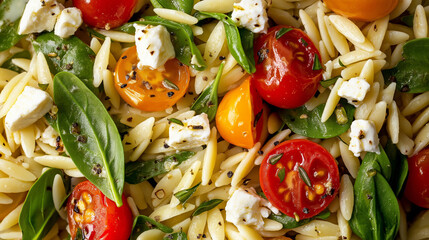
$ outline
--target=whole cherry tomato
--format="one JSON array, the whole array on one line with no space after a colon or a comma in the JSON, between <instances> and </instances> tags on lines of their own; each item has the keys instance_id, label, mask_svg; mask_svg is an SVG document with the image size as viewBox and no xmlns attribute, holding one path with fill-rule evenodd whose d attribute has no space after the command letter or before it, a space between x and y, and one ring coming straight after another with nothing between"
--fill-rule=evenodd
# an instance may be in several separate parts
<instances>
[{"instance_id":1,"label":"whole cherry tomato","mask_svg":"<svg viewBox=\"0 0 429 240\"><path fill-rule=\"evenodd\" d=\"M224 97L219 105L216 115L216 125L219 132L223 139L237 146L246 148L250 148L264 136L266 122L268 114L268 108L263 106L262 100L251 85L250 79L248 78L238 87L228 92Z\"/></svg>"},{"instance_id":2,"label":"whole cherry tomato","mask_svg":"<svg viewBox=\"0 0 429 240\"><path fill-rule=\"evenodd\" d=\"M268 200L277 208L285 214L296 219L306 219L315 216L325 209L332 201L338 193L340 184L338 167L334 159L329 152L319 145L308 140L289 140L278 145L267 154L262 163L260 169L260 185Z\"/></svg>"},{"instance_id":3,"label":"whole cherry tomato","mask_svg":"<svg viewBox=\"0 0 429 240\"><path fill-rule=\"evenodd\" d=\"M81 10L82 14L83 21L90 26L98 28L112 29L120 26L127 22L131 17L134 11L134 8L138 0L123 0L119 1L113 0L73 0L73 5Z\"/></svg>"},{"instance_id":4,"label":"whole cherry tomato","mask_svg":"<svg viewBox=\"0 0 429 240\"><path fill-rule=\"evenodd\" d=\"M315 94L322 76L322 71L321 58L317 49L308 36L301 30L290 27L282 26L277 26L269 29L267 34L262 35L256 39L254 50L254 56L256 60L256 71L253 75L252 81L258 92L264 100L273 105L282 108L295 108L301 106Z\"/></svg>"},{"instance_id":5,"label":"whole cherry tomato","mask_svg":"<svg viewBox=\"0 0 429 240\"><path fill-rule=\"evenodd\" d=\"M68 219L71 237L74 240L77 234L83 234L81 239L92 240L100 239L107 240L125 240L129 238L132 228L133 220L131 211L124 196L122 198L123 205L121 207L117 207L115 202L109 199L97 188L88 180L77 185L69 198L67 205Z\"/></svg>"},{"instance_id":6,"label":"whole cherry tomato","mask_svg":"<svg viewBox=\"0 0 429 240\"><path fill-rule=\"evenodd\" d=\"M146 111L162 111L172 106L186 94L190 80L190 75L188 67L180 62L176 59L172 59L166 62L164 72L146 67L141 70L137 68L138 59L135 45L125 51L116 66L115 73L115 86L120 95L127 103L136 108Z\"/></svg>"},{"instance_id":7,"label":"whole cherry tomato","mask_svg":"<svg viewBox=\"0 0 429 240\"><path fill-rule=\"evenodd\" d=\"M404 194L408 200L421 207L429 208L429 148L427 148L422 150L414 156L408 159L408 165L409 169L408 178L406 185Z\"/></svg>"},{"instance_id":8,"label":"whole cherry tomato","mask_svg":"<svg viewBox=\"0 0 429 240\"><path fill-rule=\"evenodd\" d=\"M381 18L389 14L395 9L398 3L398 0L358 0L360 1L352 0L324 0L324 3L333 11L339 14L355 20L366 21L373 21Z\"/></svg>"}]
</instances>

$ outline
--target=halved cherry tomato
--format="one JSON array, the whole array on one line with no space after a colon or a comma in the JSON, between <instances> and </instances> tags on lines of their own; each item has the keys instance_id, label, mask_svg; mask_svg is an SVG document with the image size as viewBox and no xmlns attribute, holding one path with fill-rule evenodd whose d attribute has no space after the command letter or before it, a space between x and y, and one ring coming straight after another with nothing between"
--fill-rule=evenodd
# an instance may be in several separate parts
<instances>
[{"instance_id":1,"label":"halved cherry tomato","mask_svg":"<svg viewBox=\"0 0 429 240\"><path fill-rule=\"evenodd\" d=\"M262 100L251 85L249 77L239 86L226 94L219 105L216 115L216 125L219 132L223 139L237 146L248 148L252 148L256 142L258 142L267 130L264 130L264 123L266 126L266 121L268 113L268 108L263 106Z\"/></svg>"},{"instance_id":2,"label":"halved cherry tomato","mask_svg":"<svg viewBox=\"0 0 429 240\"><path fill-rule=\"evenodd\" d=\"M118 27L122 25L128 21L131 17L134 11L134 8L138 0L123 0L119 1L115 0L73 0L73 5L81 10L82 14L83 21L87 24L93 27L100 28L110 29Z\"/></svg>"},{"instance_id":3,"label":"halved cherry tomato","mask_svg":"<svg viewBox=\"0 0 429 240\"><path fill-rule=\"evenodd\" d=\"M132 228L133 220L131 211L124 196L122 196L123 205L117 208L116 203L109 199L97 188L90 181L85 181L78 184L74 189L68 201L67 205L68 219L71 237L71 239L75 239L78 231L81 231L83 239L90 240L96 239L111 240L125 240L129 238Z\"/></svg>"},{"instance_id":4,"label":"halved cherry tomato","mask_svg":"<svg viewBox=\"0 0 429 240\"><path fill-rule=\"evenodd\" d=\"M186 94L189 85L190 77L189 70L187 66L181 63L176 59L172 59L166 62L164 71L157 70L146 67L141 70L137 68L138 59L135 45L125 51L116 66L115 73L115 86L120 95L127 103L136 108L146 111L162 111L172 106Z\"/></svg>"},{"instance_id":5,"label":"halved cherry tomato","mask_svg":"<svg viewBox=\"0 0 429 240\"><path fill-rule=\"evenodd\" d=\"M285 214L296 219L306 219L315 216L325 209L332 201L338 192L340 184L338 167L334 159L329 152L319 145L308 140L289 140L278 145L266 155L260 168L260 185L268 200L277 208Z\"/></svg>"},{"instance_id":6,"label":"halved cherry tomato","mask_svg":"<svg viewBox=\"0 0 429 240\"><path fill-rule=\"evenodd\" d=\"M381 18L389 14L395 9L398 3L398 0L358 0L360 1L352 0L324 0L324 3L333 11L339 14L355 20L366 21L373 21Z\"/></svg>"},{"instance_id":7,"label":"halved cherry tomato","mask_svg":"<svg viewBox=\"0 0 429 240\"><path fill-rule=\"evenodd\" d=\"M273 105L282 108L295 108L301 106L315 94L322 76L321 58L317 49L307 35L301 30L285 26L277 26L269 29L268 33L263 35L256 39L254 50L254 56L256 60L256 72L253 74L252 81L258 92L264 100ZM282 36L282 32L286 32Z\"/></svg>"},{"instance_id":8,"label":"halved cherry tomato","mask_svg":"<svg viewBox=\"0 0 429 240\"><path fill-rule=\"evenodd\" d=\"M422 150L416 155L408 159L409 172L407 181L404 193L407 199L420 207L429 208L429 148L427 148Z\"/></svg>"}]
</instances>

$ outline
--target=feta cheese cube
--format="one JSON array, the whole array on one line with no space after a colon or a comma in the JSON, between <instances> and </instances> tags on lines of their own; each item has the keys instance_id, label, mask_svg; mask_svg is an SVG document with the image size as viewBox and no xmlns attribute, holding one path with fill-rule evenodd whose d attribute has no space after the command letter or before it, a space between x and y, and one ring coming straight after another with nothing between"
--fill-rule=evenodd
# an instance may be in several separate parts
<instances>
[{"instance_id":1,"label":"feta cheese cube","mask_svg":"<svg viewBox=\"0 0 429 240\"><path fill-rule=\"evenodd\" d=\"M354 120L351 125L351 129L350 136L351 138L349 146L349 150L353 152L356 157L359 157L361 152L365 151L368 152L373 152L380 153L379 146L379 140L375 125L372 121L368 120Z\"/></svg>"},{"instance_id":2,"label":"feta cheese cube","mask_svg":"<svg viewBox=\"0 0 429 240\"><path fill-rule=\"evenodd\" d=\"M53 101L49 94L39 89L30 86L26 86L23 91L18 97L15 103L8 112L5 118L5 125L12 131L16 131L24 128L29 126L34 123L46 114L50 110L53 105Z\"/></svg>"},{"instance_id":3,"label":"feta cheese cube","mask_svg":"<svg viewBox=\"0 0 429 240\"><path fill-rule=\"evenodd\" d=\"M269 2L266 0L242 0L239 2L234 4L234 9L231 17L234 22L239 26L244 27L255 33L266 33L268 28L268 18L266 9L268 8Z\"/></svg>"},{"instance_id":4,"label":"feta cheese cube","mask_svg":"<svg viewBox=\"0 0 429 240\"><path fill-rule=\"evenodd\" d=\"M82 18L82 14L80 10L78 8L72 7L71 8L67 8L61 11L56 24L55 26L55 30L54 31L55 35L59 36L63 38L67 38L73 35L83 22Z\"/></svg>"},{"instance_id":5,"label":"feta cheese cube","mask_svg":"<svg viewBox=\"0 0 429 240\"><path fill-rule=\"evenodd\" d=\"M203 113L204 114L197 115L189 119L182 121L184 126L171 122L169 129L169 138L166 143L171 147L178 149L187 149L200 146L205 144L209 141L210 133L210 126L207 114Z\"/></svg>"},{"instance_id":6,"label":"feta cheese cube","mask_svg":"<svg viewBox=\"0 0 429 240\"><path fill-rule=\"evenodd\" d=\"M38 33L45 31L51 31L53 30L58 16L62 10L63 6L59 4L56 0L29 0L26 6L20 21L18 30L18 34L23 34Z\"/></svg>"},{"instance_id":7,"label":"feta cheese cube","mask_svg":"<svg viewBox=\"0 0 429 240\"><path fill-rule=\"evenodd\" d=\"M264 225L263 218L267 218L272 210L276 215L280 212L276 209L266 200L257 195L255 190L252 188L238 188L232 195L228 201L225 208L226 214L226 221L230 222L236 225L241 225L241 224L254 226L258 230L262 230Z\"/></svg>"},{"instance_id":8,"label":"feta cheese cube","mask_svg":"<svg viewBox=\"0 0 429 240\"><path fill-rule=\"evenodd\" d=\"M366 95L370 88L370 85L364 78L356 77L344 82L340 87L338 91L338 95L348 100L349 103L355 106L359 105L360 102L363 101Z\"/></svg>"},{"instance_id":9,"label":"feta cheese cube","mask_svg":"<svg viewBox=\"0 0 429 240\"><path fill-rule=\"evenodd\" d=\"M154 69L163 68L164 64L170 59L175 58L175 51L171 41L170 34L165 27L160 25L156 26L148 25L142 25L134 24L135 30L135 39L137 51L139 62L137 66L141 70L144 66L148 66Z\"/></svg>"}]
</instances>

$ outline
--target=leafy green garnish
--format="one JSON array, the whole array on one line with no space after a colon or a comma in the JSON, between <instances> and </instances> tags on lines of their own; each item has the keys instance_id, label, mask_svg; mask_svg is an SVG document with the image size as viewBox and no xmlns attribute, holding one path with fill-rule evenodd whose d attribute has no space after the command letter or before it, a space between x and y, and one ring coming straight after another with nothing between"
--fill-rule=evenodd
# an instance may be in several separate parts
<instances>
[{"instance_id":1,"label":"leafy green garnish","mask_svg":"<svg viewBox=\"0 0 429 240\"><path fill-rule=\"evenodd\" d=\"M18 32L19 21L24 11L26 4L29 0L5 0L1 1L0 8L0 52L8 49L15 45L18 41L24 37L24 35L19 35Z\"/></svg>"},{"instance_id":2,"label":"leafy green garnish","mask_svg":"<svg viewBox=\"0 0 429 240\"><path fill-rule=\"evenodd\" d=\"M165 87L169 89L173 89L177 91L179 91L180 90L178 86L172 82L167 79L164 79L162 83L164 87Z\"/></svg>"},{"instance_id":3,"label":"leafy green garnish","mask_svg":"<svg viewBox=\"0 0 429 240\"><path fill-rule=\"evenodd\" d=\"M174 118L169 118L168 121L179 125L184 126L183 122L181 120Z\"/></svg>"},{"instance_id":4,"label":"leafy green garnish","mask_svg":"<svg viewBox=\"0 0 429 240\"><path fill-rule=\"evenodd\" d=\"M195 192L200 185L202 183L198 183L198 184L191 188L182 190L174 194L174 195L180 202L182 204L186 203L186 202Z\"/></svg>"},{"instance_id":5,"label":"leafy green garnish","mask_svg":"<svg viewBox=\"0 0 429 240\"><path fill-rule=\"evenodd\" d=\"M124 183L124 151L119 133L114 122L101 102L77 77L70 73L66 72L61 72L54 77L54 100L58 108L57 118L59 133L66 149L76 166L89 181L90 181L111 200L115 201L118 206L122 206L122 194Z\"/></svg>"},{"instance_id":6,"label":"leafy green garnish","mask_svg":"<svg viewBox=\"0 0 429 240\"><path fill-rule=\"evenodd\" d=\"M43 84L39 83L38 85L40 89L44 91L48 88L49 84Z\"/></svg>"},{"instance_id":7,"label":"leafy green garnish","mask_svg":"<svg viewBox=\"0 0 429 240\"><path fill-rule=\"evenodd\" d=\"M338 76L334 77L330 79L320 81L321 86L325 88L328 88L329 86L334 85L339 78L341 78L341 76Z\"/></svg>"},{"instance_id":8,"label":"leafy green garnish","mask_svg":"<svg viewBox=\"0 0 429 240\"><path fill-rule=\"evenodd\" d=\"M285 178L285 169L284 167L282 168L277 172L277 175L279 178L281 184L284 180Z\"/></svg>"},{"instance_id":9,"label":"leafy green garnish","mask_svg":"<svg viewBox=\"0 0 429 240\"><path fill-rule=\"evenodd\" d=\"M138 215L134 220L133 226L132 233L130 237L130 240L136 240L140 234L148 230L154 229L158 229L165 233L172 233L173 229L165 225L158 222L153 219L143 215Z\"/></svg>"},{"instance_id":10,"label":"leafy green garnish","mask_svg":"<svg viewBox=\"0 0 429 240\"><path fill-rule=\"evenodd\" d=\"M396 67L382 71L384 78L386 82L396 82L396 86L398 91L410 93L421 93L429 91L429 54L427 54L429 51L429 38L423 38L412 40L406 43L403 48L403 60L398 63Z\"/></svg>"},{"instance_id":11,"label":"leafy green garnish","mask_svg":"<svg viewBox=\"0 0 429 240\"><path fill-rule=\"evenodd\" d=\"M280 154L275 154L271 156L270 156L269 160L268 160L271 165L275 165L283 156L283 153L278 153Z\"/></svg>"},{"instance_id":12,"label":"leafy green garnish","mask_svg":"<svg viewBox=\"0 0 429 240\"><path fill-rule=\"evenodd\" d=\"M312 70L318 71L319 70L323 69L323 67L320 61L318 54L315 54L314 56L314 60Z\"/></svg>"},{"instance_id":13,"label":"leafy green garnish","mask_svg":"<svg viewBox=\"0 0 429 240\"><path fill-rule=\"evenodd\" d=\"M281 28L281 29L277 31L275 35L276 39L278 39L282 37L283 35L292 30L294 29L291 28Z\"/></svg>"},{"instance_id":14,"label":"leafy green garnish","mask_svg":"<svg viewBox=\"0 0 429 240\"><path fill-rule=\"evenodd\" d=\"M304 168L303 168L300 166L298 166L299 175L300 177L308 187L313 188L309 177L307 173Z\"/></svg>"},{"instance_id":15,"label":"leafy green garnish","mask_svg":"<svg viewBox=\"0 0 429 240\"><path fill-rule=\"evenodd\" d=\"M176 10L184 12L188 14L191 14L193 8L194 2L193 0L150 0L153 6L157 8L164 8Z\"/></svg>"},{"instance_id":16,"label":"leafy green garnish","mask_svg":"<svg viewBox=\"0 0 429 240\"><path fill-rule=\"evenodd\" d=\"M218 105L218 88L222 74L224 66L224 62L222 62L220 66L216 77L212 84L204 90L193 104L191 107L191 110L194 110L197 114L206 113L208 116L209 121L212 121L215 117L217 111Z\"/></svg>"},{"instance_id":17,"label":"leafy green garnish","mask_svg":"<svg viewBox=\"0 0 429 240\"><path fill-rule=\"evenodd\" d=\"M177 233L170 234L164 237L163 240L188 240L187 235L186 233L182 232L175 232Z\"/></svg>"},{"instance_id":18,"label":"leafy green garnish","mask_svg":"<svg viewBox=\"0 0 429 240\"><path fill-rule=\"evenodd\" d=\"M337 60L339 60L339 64L341 67L345 67L347 66L343 64L340 58Z\"/></svg>"},{"instance_id":19,"label":"leafy green garnish","mask_svg":"<svg viewBox=\"0 0 429 240\"><path fill-rule=\"evenodd\" d=\"M208 211L214 208L222 202L224 201L220 199L213 199L208 201L207 201L200 204L197 209L193 212L192 216L196 216L206 211Z\"/></svg>"},{"instance_id":20,"label":"leafy green garnish","mask_svg":"<svg viewBox=\"0 0 429 240\"><path fill-rule=\"evenodd\" d=\"M29 51L25 50L26 51L19 52L15 54L5 62L3 64L1 67L4 68L20 73L24 71L24 70L12 63L12 60L16 58L18 58L31 59L31 55Z\"/></svg>"},{"instance_id":21,"label":"leafy green garnish","mask_svg":"<svg viewBox=\"0 0 429 240\"><path fill-rule=\"evenodd\" d=\"M323 211L317 215L311 218L300 220L299 222L294 218L288 216L284 214L277 215L272 213L268 218L276 221L282 224L284 229L290 229L298 227L306 224L315 219L327 219L330 215L330 214L329 210L325 210Z\"/></svg>"}]
</instances>

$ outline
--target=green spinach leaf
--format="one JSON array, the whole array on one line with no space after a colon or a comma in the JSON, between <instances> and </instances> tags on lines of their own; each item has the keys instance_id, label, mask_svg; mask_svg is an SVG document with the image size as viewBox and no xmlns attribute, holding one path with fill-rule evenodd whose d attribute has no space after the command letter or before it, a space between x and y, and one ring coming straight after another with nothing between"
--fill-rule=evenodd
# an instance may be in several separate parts
<instances>
[{"instance_id":1,"label":"green spinach leaf","mask_svg":"<svg viewBox=\"0 0 429 240\"><path fill-rule=\"evenodd\" d=\"M317 215L311 218L300 220L298 223L295 219L284 214L283 213L279 215L274 214L270 214L269 219L275 220L276 221L282 224L284 229L290 229L298 227L306 224L315 219L327 219L330 215L330 214L329 210L325 210L323 211Z\"/></svg>"},{"instance_id":2,"label":"green spinach leaf","mask_svg":"<svg viewBox=\"0 0 429 240\"><path fill-rule=\"evenodd\" d=\"M374 153L367 153L359 170L354 187L354 197L355 195L353 214L349 222L353 232L363 239L374 240L386 240L395 239L399 226L399 208L398 201L383 173L387 171L382 169L384 162L382 154L378 155Z\"/></svg>"},{"instance_id":3,"label":"green spinach leaf","mask_svg":"<svg viewBox=\"0 0 429 240\"><path fill-rule=\"evenodd\" d=\"M429 91L429 54L426 53L429 52L429 38L423 38L419 39L412 40L406 43L403 48L403 60L398 63L396 67L382 71L385 80L391 82L396 82L398 91L410 93L420 93L424 92Z\"/></svg>"},{"instance_id":4,"label":"green spinach leaf","mask_svg":"<svg viewBox=\"0 0 429 240\"><path fill-rule=\"evenodd\" d=\"M193 15L199 20L203 20L209 18L213 18L223 22L227 39L228 47L232 55L241 66L249 73L254 73L256 70L255 66L255 62L253 52L253 33L246 29L239 29L231 18L227 15L219 13L198 12Z\"/></svg>"},{"instance_id":5,"label":"green spinach leaf","mask_svg":"<svg viewBox=\"0 0 429 240\"><path fill-rule=\"evenodd\" d=\"M127 163L125 169L125 182L132 184L137 184L159 175L166 173L171 170L168 166L179 165L196 154L193 152L188 151L184 151L179 153L168 156L163 159L159 160L158 159L152 160L131 162Z\"/></svg>"},{"instance_id":6,"label":"green spinach leaf","mask_svg":"<svg viewBox=\"0 0 429 240\"><path fill-rule=\"evenodd\" d=\"M1 67L4 68L20 73L24 71L24 70L12 63L12 60L16 58L32 59L29 51L25 50L26 51L19 52L15 54L5 62L3 64Z\"/></svg>"},{"instance_id":7,"label":"green spinach leaf","mask_svg":"<svg viewBox=\"0 0 429 240\"><path fill-rule=\"evenodd\" d=\"M344 124L338 124L334 113L326 122L322 122L321 118L325 104L320 105L311 111L310 111L304 106L294 109L286 109L280 110L279 114L282 119L286 124L292 131L301 135L306 136L312 138L329 138L337 136L347 131L350 127L353 120L354 113L355 111L355 107L349 104L345 100L341 100L340 105L346 110L348 121Z\"/></svg>"},{"instance_id":8,"label":"green spinach leaf","mask_svg":"<svg viewBox=\"0 0 429 240\"><path fill-rule=\"evenodd\" d=\"M220 66L216 77L212 84L204 90L190 108L196 112L196 114L206 113L208 116L209 121L212 121L215 117L217 111L218 105L218 88L222 74L224 66L224 62L222 62Z\"/></svg>"},{"instance_id":9,"label":"green spinach leaf","mask_svg":"<svg viewBox=\"0 0 429 240\"><path fill-rule=\"evenodd\" d=\"M157 8L164 8L176 10L184 12L188 14L191 14L193 8L194 2L193 0L151 0L152 5Z\"/></svg>"},{"instance_id":10,"label":"green spinach leaf","mask_svg":"<svg viewBox=\"0 0 429 240\"><path fill-rule=\"evenodd\" d=\"M191 27L188 25L179 23L161 18L157 16L148 16L144 17L144 21L139 21L125 24L118 29L118 30L131 34L135 33L134 23L145 25L161 25L166 27L168 31L172 33L171 39L175 50L176 58L181 62L186 65L190 66L195 69L201 71L206 68L206 64L200 52L196 46L193 40L193 33Z\"/></svg>"},{"instance_id":11,"label":"green spinach leaf","mask_svg":"<svg viewBox=\"0 0 429 240\"><path fill-rule=\"evenodd\" d=\"M408 174L408 165L407 156L401 154L400 152L394 144L389 140L386 145L385 148L386 153L391 163L392 167L392 174L389 182L392 188L396 195L398 197L401 192Z\"/></svg>"},{"instance_id":12,"label":"green spinach leaf","mask_svg":"<svg viewBox=\"0 0 429 240\"><path fill-rule=\"evenodd\" d=\"M42 239L50 230L59 218L59 215L54 206L52 191L53 183L55 176L58 174L62 176L67 190L69 185L68 181L62 171L58 169L49 169L36 181L28 193L19 217L19 223L22 233L23 240L31 240Z\"/></svg>"},{"instance_id":13,"label":"green spinach leaf","mask_svg":"<svg viewBox=\"0 0 429 240\"><path fill-rule=\"evenodd\" d=\"M0 52L8 49L15 45L18 41L24 37L24 35L19 35L18 32L19 21L24 11L26 4L29 0L3 0L0 5Z\"/></svg>"},{"instance_id":14,"label":"green spinach leaf","mask_svg":"<svg viewBox=\"0 0 429 240\"><path fill-rule=\"evenodd\" d=\"M202 203L201 203L193 213L192 216L196 216L206 211L208 211L214 208L222 202L224 201L221 199L213 199Z\"/></svg>"},{"instance_id":15,"label":"green spinach leaf","mask_svg":"<svg viewBox=\"0 0 429 240\"><path fill-rule=\"evenodd\" d=\"M54 77L54 101L58 107L57 122L60 136L68 153L78 168L88 180L89 180L98 188L110 199L116 202L118 206L122 206L122 194L124 182L124 151L118 130L114 122L101 102L77 77L70 73L66 72L61 72Z\"/></svg>"},{"instance_id":16,"label":"green spinach leaf","mask_svg":"<svg viewBox=\"0 0 429 240\"><path fill-rule=\"evenodd\" d=\"M78 38L74 36L67 39L63 39L53 33L46 33L39 36L33 43L35 50L44 54L51 72L54 74L64 71L69 72L75 75L84 82L87 87L96 94L98 94L98 89L93 86L93 68L95 57L95 53L83 42Z\"/></svg>"},{"instance_id":17,"label":"green spinach leaf","mask_svg":"<svg viewBox=\"0 0 429 240\"><path fill-rule=\"evenodd\" d=\"M132 233L130 237L130 240L136 240L140 234L148 230L153 229L158 229L165 233L172 233L173 229L156 221L153 219L143 215L138 215L134 220Z\"/></svg>"},{"instance_id":18,"label":"green spinach leaf","mask_svg":"<svg viewBox=\"0 0 429 240\"><path fill-rule=\"evenodd\" d=\"M188 240L187 235L186 233L182 232L175 232L177 233L170 234L164 237L163 240Z\"/></svg>"}]
</instances>

